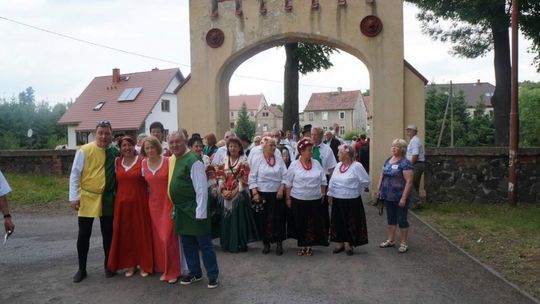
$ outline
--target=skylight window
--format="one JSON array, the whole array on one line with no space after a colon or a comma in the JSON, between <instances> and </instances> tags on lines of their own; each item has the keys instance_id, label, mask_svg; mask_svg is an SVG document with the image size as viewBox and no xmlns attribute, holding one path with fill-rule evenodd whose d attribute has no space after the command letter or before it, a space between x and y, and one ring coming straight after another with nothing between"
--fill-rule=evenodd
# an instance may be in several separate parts
<instances>
[{"instance_id":1,"label":"skylight window","mask_svg":"<svg viewBox=\"0 0 540 304\"><path fill-rule=\"evenodd\" d=\"M103 101L101 101L97 103L93 109L94 111L98 111L102 109L101 108L104 106L105 102Z\"/></svg>"},{"instance_id":2,"label":"skylight window","mask_svg":"<svg viewBox=\"0 0 540 304\"><path fill-rule=\"evenodd\" d=\"M122 94L118 97L117 101L134 101L142 90L141 86L136 88L128 88L124 90Z\"/></svg>"}]
</instances>

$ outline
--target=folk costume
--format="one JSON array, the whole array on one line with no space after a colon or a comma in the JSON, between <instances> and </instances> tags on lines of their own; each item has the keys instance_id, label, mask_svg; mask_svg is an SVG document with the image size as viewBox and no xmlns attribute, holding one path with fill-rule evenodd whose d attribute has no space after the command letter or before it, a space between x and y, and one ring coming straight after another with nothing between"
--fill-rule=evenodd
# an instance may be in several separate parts
<instances>
[{"instance_id":1,"label":"folk costume","mask_svg":"<svg viewBox=\"0 0 540 304\"><path fill-rule=\"evenodd\" d=\"M180 259L180 249L177 235L174 229L174 222L171 217L173 206L167 193L169 166L169 157L161 157L161 162L154 170L149 167L147 158L142 161L143 170L143 174L149 188L149 199L148 204L151 224L154 264L154 271L163 273L162 277L165 281L174 280L181 276Z\"/></svg>"},{"instance_id":2,"label":"folk costume","mask_svg":"<svg viewBox=\"0 0 540 304\"><path fill-rule=\"evenodd\" d=\"M169 158L169 172L168 193L173 205L173 217L175 224L176 233L180 235L182 246L191 277L198 278L202 278L202 271L200 265L199 249L202 253L203 261L208 277L209 281L216 281L219 273L216 255L213 243L212 244L210 221L207 216L208 190L207 178L205 173L204 166L196 154L188 150L184 154L178 158L174 155Z\"/></svg>"},{"instance_id":3,"label":"folk costume","mask_svg":"<svg viewBox=\"0 0 540 304\"><path fill-rule=\"evenodd\" d=\"M92 142L82 146L77 152L74 159L70 176L69 195L69 201L80 201L80 206L78 212L78 223L79 229L77 243L77 247L79 266L79 271L86 274L87 257L94 218L99 217L105 258L104 261L104 267L106 271L113 232L113 216L116 185L114 166L114 160L120 153L116 146L110 145L106 150L97 146L96 142Z\"/></svg>"},{"instance_id":4,"label":"folk costume","mask_svg":"<svg viewBox=\"0 0 540 304\"><path fill-rule=\"evenodd\" d=\"M142 175L142 159L137 155L134 161L130 164L125 163L123 158L119 157L116 160L116 178L118 183L115 204L114 233L108 264L109 271L140 266L141 270L147 273L153 273L152 231L149 208L148 207L148 194L146 181Z\"/></svg>"},{"instance_id":5,"label":"folk costume","mask_svg":"<svg viewBox=\"0 0 540 304\"><path fill-rule=\"evenodd\" d=\"M247 251L247 244L259 240L259 236L256 223L252 212L250 196L249 196L247 184L250 169L246 157L242 155L234 163L229 156L225 156L218 168L216 175L218 181L219 195L220 203L222 207L221 214L220 243L223 250L231 252ZM237 191L234 197L230 199L225 199L222 194L224 190Z\"/></svg>"},{"instance_id":6,"label":"folk costume","mask_svg":"<svg viewBox=\"0 0 540 304\"><path fill-rule=\"evenodd\" d=\"M342 162L338 163L334 170L328 186L327 196L333 197L331 217L330 234L331 241L340 243L347 242L353 246L360 246L368 243L368 238L365 212L361 198L361 194L365 188L369 185L370 180L364 168L359 162L353 161L349 166L345 166Z\"/></svg>"}]
</instances>

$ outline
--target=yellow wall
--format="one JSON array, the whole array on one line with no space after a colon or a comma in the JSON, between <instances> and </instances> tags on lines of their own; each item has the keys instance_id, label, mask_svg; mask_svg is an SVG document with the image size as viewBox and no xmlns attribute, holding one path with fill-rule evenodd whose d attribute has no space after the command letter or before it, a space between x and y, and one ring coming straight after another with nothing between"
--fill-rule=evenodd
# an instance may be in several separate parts
<instances>
[{"instance_id":1,"label":"yellow wall","mask_svg":"<svg viewBox=\"0 0 540 304\"><path fill-rule=\"evenodd\" d=\"M214 132L220 138L229 127L228 92L229 81L236 68L247 59L264 50L287 42L298 41L321 43L336 47L355 56L365 64L370 72L371 94L373 117L371 129L372 140L371 149L371 171L374 188L383 162L388 157L391 141L397 137L403 137L404 127L411 120L416 120L416 114L408 112L410 108L423 108L423 99L416 99L424 91L412 93L407 90L418 90L419 86L413 81L404 80L409 76L404 70L403 45L403 17L402 0L378 0L372 5L363 0L348 1L346 7L337 7L337 0L320 0L320 10L311 10L310 1L294 1L294 8L292 12L284 12L284 0L267 0L267 16L261 16L259 12L259 1L243 1L243 16L237 17L234 11L234 1L220 2L219 7L219 16L214 18L210 17L211 1L190 0L191 64L191 78L178 93L179 100L178 113L180 126L201 133ZM376 37L370 38L362 34L359 27L363 17L376 14L383 22L383 31ZM208 46L205 39L207 32L213 28L219 28L225 33L224 45L215 49ZM423 120L414 122L423 126Z\"/></svg>"}]
</instances>

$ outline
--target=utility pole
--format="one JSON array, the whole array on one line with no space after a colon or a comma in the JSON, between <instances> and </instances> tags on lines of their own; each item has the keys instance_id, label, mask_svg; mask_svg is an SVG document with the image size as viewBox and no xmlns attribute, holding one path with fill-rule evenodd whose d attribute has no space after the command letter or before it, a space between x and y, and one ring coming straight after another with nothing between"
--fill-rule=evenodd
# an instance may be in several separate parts
<instances>
[{"instance_id":1,"label":"utility pole","mask_svg":"<svg viewBox=\"0 0 540 304\"><path fill-rule=\"evenodd\" d=\"M448 98L446 103L445 110L443 117L442 126L441 124L441 129L438 140L437 147L440 147L441 142L445 127L445 123L449 105L451 103L453 92L452 81L450 81L450 86L448 94ZM452 138L451 147L453 147L453 130L452 133Z\"/></svg>"},{"instance_id":2,"label":"utility pole","mask_svg":"<svg viewBox=\"0 0 540 304\"><path fill-rule=\"evenodd\" d=\"M511 89L511 108L510 115L509 138L509 161L508 184L508 198L511 205L515 206L517 203L517 165L518 159L519 137L518 105L518 24L519 2L518 0L513 0L512 3L511 28L512 37L511 38L512 56Z\"/></svg>"}]
</instances>

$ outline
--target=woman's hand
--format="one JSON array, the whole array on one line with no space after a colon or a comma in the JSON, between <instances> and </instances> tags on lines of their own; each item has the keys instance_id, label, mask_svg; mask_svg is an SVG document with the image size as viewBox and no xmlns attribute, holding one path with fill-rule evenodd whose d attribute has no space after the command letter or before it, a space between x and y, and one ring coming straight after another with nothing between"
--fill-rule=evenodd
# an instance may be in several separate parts
<instances>
[{"instance_id":1,"label":"woman's hand","mask_svg":"<svg viewBox=\"0 0 540 304\"><path fill-rule=\"evenodd\" d=\"M283 194L284 194L282 189L278 190L278 191L276 195L276 197L278 200L283 198Z\"/></svg>"},{"instance_id":2,"label":"woman's hand","mask_svg":"<svg viewBox=\"0 0 540 304\"><path fill-rule=\"evenodd\" d=\"M406 203L406 199L402 198L401 198L399 202L399 205L400 207L404 207Z\"/></svg>"},{"instance_id":3,"label":"woman's hand","mask_svg":"<svg viewBox=\"0 0 540 304\"><path fill-rule=\"evenodd\" d=\"M289 196L286 200L286 204L289 209L292 207L292 201L290 197Z\"/></svg>"},{"instance_id":4,"label":"woman's hand","mask_svg":"<svg viewBox=\"0 0 540 304\"><path fill-rule=\"evenodd\" d=\"M259 203L260 201L260 196L258 192L256 192L252 194L252 201L256 203Z\"/></svg>"}]
</instances>

